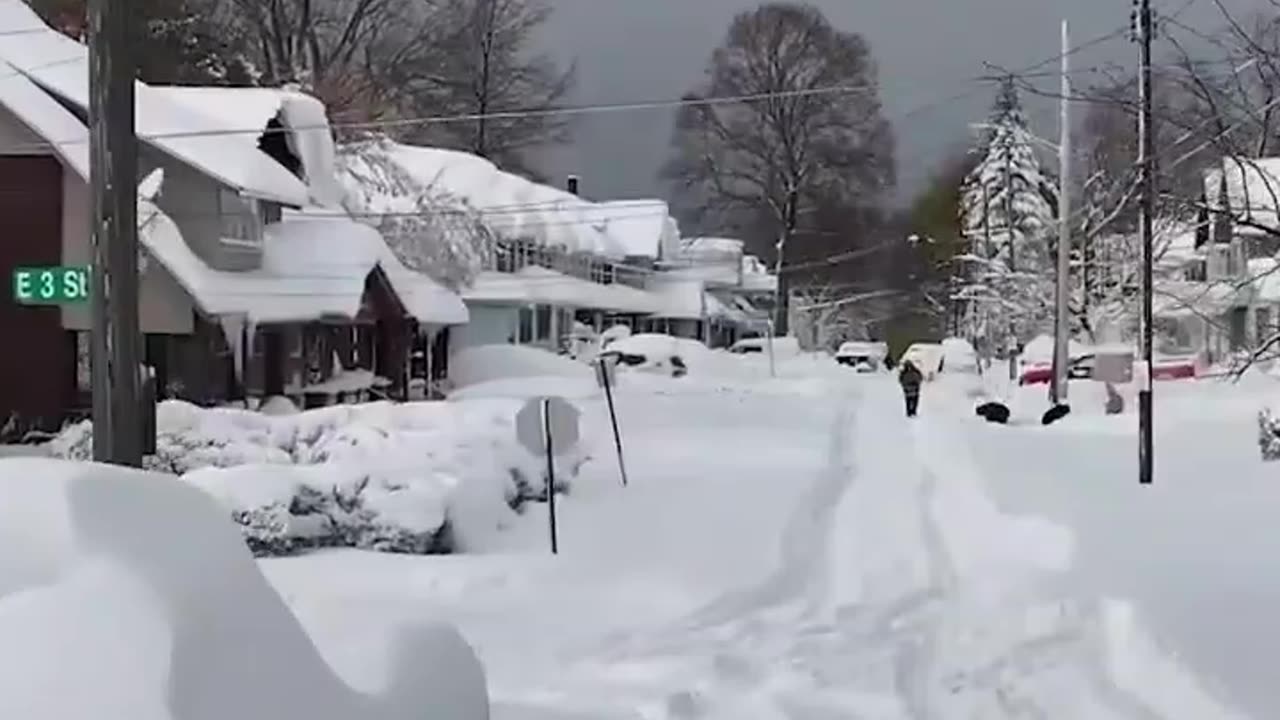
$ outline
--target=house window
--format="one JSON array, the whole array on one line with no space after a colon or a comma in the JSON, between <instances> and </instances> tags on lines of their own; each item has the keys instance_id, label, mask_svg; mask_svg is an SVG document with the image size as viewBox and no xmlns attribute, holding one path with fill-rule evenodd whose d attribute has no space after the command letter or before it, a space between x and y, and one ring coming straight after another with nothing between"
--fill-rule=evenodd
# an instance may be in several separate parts
<instances>
[{"instance_id":1,"label":"house window","mask_svg":"<svg viewBox=\"0 0 1280 720\"><path fill-rule=\"evenodd\" d=\"M260 221L255 210L255 205L248 203L237 194L223 188L218 195L218 212L220 223L220 238L226 244L259 247L261 243Z\"/></svg>"},{"instance_id":2,"label":"house window","mask_svg":"<svg viewBox=\"0 0 1280 720\"><path fill-rule=\"evenodd\" d=\"M518 340L519 344L526 344L532 342L534 338L534 313L532 307L520 307L519 317Z\"/></svg>"}]
</instances>

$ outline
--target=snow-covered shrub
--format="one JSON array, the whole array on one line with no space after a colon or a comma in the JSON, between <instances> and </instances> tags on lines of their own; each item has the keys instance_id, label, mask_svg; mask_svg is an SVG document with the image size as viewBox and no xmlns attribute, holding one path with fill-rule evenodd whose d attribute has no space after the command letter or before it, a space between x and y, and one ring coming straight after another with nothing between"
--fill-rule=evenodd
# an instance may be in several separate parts
<instances>
[{"instance_id":1,"label":"snow-covered shrub","mask_svg":"<svg viewBox=\"0 0 1280 720\"><path fill-rule=\"evenodd\" d=\"M513 418L523 402L509 398L487 398L459 402L383 403L327 407L279 417L228 408L206 409L170 400L158 407L157 454L147 460L147 467L179 476L222 501L256 555L281 555L318 547L353 547L391 552L434 553L464 549L470 533L501 527L528 501L545 501L546 472L542 462L517 445ZM69 428L50 445L54 456L80 460L91 459L92 427L88 421ZM558 460L556 490L565 493L588 455L582 450Z\"/></svg>"},{"instance_id":2,"label":"snow-covered shrub","mask_svg":"<svg viewBox=\"0 0 1280 720\"><path fill-rule=\"evenodd\" d=\"M1258 441L1261 458L1265 461L1271 461L1280 460L1280 419L1268 408L1264 408L1258 412Z\"/></svg>"}]
</instances>

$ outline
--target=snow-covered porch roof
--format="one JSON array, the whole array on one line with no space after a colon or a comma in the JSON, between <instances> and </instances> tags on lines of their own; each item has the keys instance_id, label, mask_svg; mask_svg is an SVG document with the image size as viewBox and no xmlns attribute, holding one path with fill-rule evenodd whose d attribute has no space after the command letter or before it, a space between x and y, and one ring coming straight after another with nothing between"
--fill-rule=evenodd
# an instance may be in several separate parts
<instances>
[{"instance_id":1,"label":"snow-covered porch roof","mask_svg":"<svg viewBox=\"0 0 1280 720\"><path fill-rule=\"evenodd\" d=\"M516 273L482 272L471 288L462 293L466 302L493 304L545 304L554 306L648 315L660 307L660 299L647 292L621 284L601 284L574 277L541 266L527 266Z\"/></svg>"},{"instance_id":2,"label":"snow-covered porch roof","mask_svg":"<svg viewBox=\"0 0 1280 720\"><path fill-rule=\"evenodd\" d=\"M652 315L659 318L702 320L706 317L708 308L704 282L699 278L674 277L669 273L663 273L658 277L651 278L649 291L660 297L661 307Z\"/></svg>"},{"instance_id":3,"label":"snow-covered porch roof","mask_svg":"<svg viewBox=\"0 0 1280 720\"><path fill-rule=\"evenodd\" d=\"M1236 307L1248 306L1248 290L1227 282L1160 281L1156 284L1153 302L1153 315L1170 318L1190 316L1217 317Z\"/></svg>"},{"instance_id":4,"label":"snow-covered porch roof","mask_svg":"<svg viewBox=\"0 0 1280 720\"><path fill-rule=\"evenodd\" d=\"M190 249L176 224L149 201L139 201L140 241L148 254L163 265L206 315L242 317L252 324L307 321L327 317L355 318L361 309L367 278L380 268L409 316L427 325L450 325L467 323L468 313L460 298L422 274L409 270L395 257L375 229L330 211L318 209L286 213L284 220L267 228L261 269L244 272L221 271L210 267Z\"/></svg>"},{"instance_id":5,"label":"snow-covered porch roof","mask_svg":"<svg viewBox=\"0 0 1280 720\"><path fill-rule=\"evenodd\" d=\"M138 82L136 88L136 128L140 140L244 194L300 207L309 203L308 186L269 156L246 143L226 142L235 131L251 131L254 138L262 132L247 118L233 126L173 100L167 93ZM0 0L0 58L34 83L86 114L89 102L87 47L47 26L22 0ZM55 124L42 122L33 128L55 146L84 142L83 138L54 135ZM14 108L15 113L40 121L38 108ZM18 102L30 99L30 93L12 93L8 100Z\"/></svg>"}]
</instances>

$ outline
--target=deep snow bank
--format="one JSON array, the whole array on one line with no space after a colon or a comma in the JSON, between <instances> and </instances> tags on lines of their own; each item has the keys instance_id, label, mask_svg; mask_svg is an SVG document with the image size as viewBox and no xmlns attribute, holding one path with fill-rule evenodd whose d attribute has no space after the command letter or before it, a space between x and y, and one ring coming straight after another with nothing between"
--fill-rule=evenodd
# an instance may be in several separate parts
<instances>
[{"instance_id":1,"label":"deep snow bank","mask_svg":"<svg viewBox=\"0 0 1280 720\"><path fill-rule=\"evenodd\" d=\"M222 720L233 717L274 718L416 720L430 707L432 716L449 720L487 720L488 710L483 669L454 629L438 625L396 633L392 679L379 696L355 692L334 674L276 593L268 585L222 510L199 490L154 473L82 463L26 458L0 461L0 716L29 720L100 720L107 717L146 720Z\"/></svg>"},{"instance_id":2,"label":"deep snow bank","mask_svg":"<svg viewBox=\"0 0 1280 720\"><path fill-rule=\"evenodd\" d=\"M285 554L310 547L341 546L400 552L427 553L465 549L471 540L503 528L526 502L546 496L544 463L517 444L513 421L522 401L512 398L488 398L462 402L380 403L322 408L292 415L274 416L236 409L206 409L173 400L159 406L157 454L148 459L148 467L178 475L219 499L242 528L252 548L260 554ZM69 428L50 444L55 457L80 460L91 458L92 429L88 422ZM590 444L589 425L576 452L563 458L556 485L563 490L585 458Z\"/></svg>"}]
</instances>

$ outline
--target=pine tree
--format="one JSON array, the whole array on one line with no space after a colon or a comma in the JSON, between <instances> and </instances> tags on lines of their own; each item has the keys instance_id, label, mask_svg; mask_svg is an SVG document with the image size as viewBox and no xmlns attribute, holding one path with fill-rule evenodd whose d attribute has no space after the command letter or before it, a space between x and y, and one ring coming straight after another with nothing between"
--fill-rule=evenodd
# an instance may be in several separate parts
<instances>
[{"instance_id":1,"label":"pine tree","mask_svg":"<svg viewBox=\"0 0 1280 720\"><path fill-rule=\"evenodd\" d=\"M1011 331L1022 340L1046 327L1052 315L1054 285L1053 280L1057 222L1057 181L1042 169L1012 77L1001 83L978 153L979 161L962 183L960 221L969 246L969 284L962 292L971 309L967 323L970 333L978 337L994 330Z\"/></svg>"}]
</instances>

